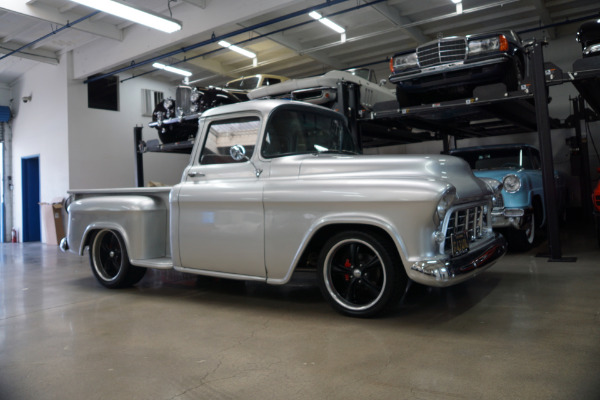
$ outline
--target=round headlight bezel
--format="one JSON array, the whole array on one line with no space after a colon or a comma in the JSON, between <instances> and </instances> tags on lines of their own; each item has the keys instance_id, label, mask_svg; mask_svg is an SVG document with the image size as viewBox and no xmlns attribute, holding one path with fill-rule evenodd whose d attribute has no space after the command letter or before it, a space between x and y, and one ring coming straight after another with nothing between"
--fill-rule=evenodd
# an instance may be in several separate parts
<instances>
[{"instance_id":1,"label":"round headlight bezel","mask_svg":"<svg viewBox=\"0 0 600 400\"><path fill-rule=\"evenodd\" d=\"M456 199L456 191L455 187L451 186L443 193L438 202L434 215L434 222L436 226L439 226L444 220L448 211L453 205Z\"/></svg>"},{"instance_id":2,"label":"round headlight bezel","mask_svg":"<svg viewBox=\"0 0 600 400\"><path fill-rule=\"evenodd\" d=\"M509 174L504 177L502 182L504 190L508 193L515 193L519 191L522 186L522 184L521 180L518 175L513 174Z\"/></svg>"}]
</instances>

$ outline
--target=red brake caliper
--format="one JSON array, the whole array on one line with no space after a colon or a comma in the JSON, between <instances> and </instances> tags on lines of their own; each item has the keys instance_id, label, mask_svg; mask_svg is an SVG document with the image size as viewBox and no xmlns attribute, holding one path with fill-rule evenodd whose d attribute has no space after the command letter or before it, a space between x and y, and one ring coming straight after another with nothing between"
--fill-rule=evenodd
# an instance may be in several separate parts
<instances>
[{"instance_id":1,"label":"red brake caliper","mask_svg":"<svg viewBox=\"0 0 600 400\"><path fill-rule=\"evenodd\" d=\"M344 267L349 269L353 266L348 258L345 262ZM345 280L348 281L350 280L350 276L349 274L345 274Z\"/></svg>"}]
</instances>

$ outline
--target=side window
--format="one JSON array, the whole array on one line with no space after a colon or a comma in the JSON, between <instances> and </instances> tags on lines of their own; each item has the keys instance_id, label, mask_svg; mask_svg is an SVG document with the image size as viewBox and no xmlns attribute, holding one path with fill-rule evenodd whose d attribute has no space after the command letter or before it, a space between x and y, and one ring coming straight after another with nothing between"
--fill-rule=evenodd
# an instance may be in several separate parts
<instances>
[{"instance_id":1,"label":"side window","mask_svg":"<svg viewBox=\"0 0 600 400\"><path fill-rule=\"evenodd\" d=\"M533 149L530 149L532 168L533 169L541 169L541 162L540 155L538 151Z\"/></svg>"},{"instance_id":2,"label":"side window","mask_svg":"<svg viewBox=\"0 0 600 400\"><path fill-rule=\"evenodd\" d=\"M262 85L264 86L268 86L274 84L280 83L281 82L280 79L274 78L265 78Z\"/></svg>"},{"instance_id":3,"label":"side window","mask_svg":"<svg viewBox=\"0 0 600 400\"><path fill-rule=\"evenodd\" d=\"M258 117L245 117L213 122L210 125L199 160L201 165L247 162L244 160L236 161L231 157L229 152L231 147L235 145L241 145L245 147L247 157L251 158L255 147L260 128L260 121Z\"/></svg>"}]
</instances>

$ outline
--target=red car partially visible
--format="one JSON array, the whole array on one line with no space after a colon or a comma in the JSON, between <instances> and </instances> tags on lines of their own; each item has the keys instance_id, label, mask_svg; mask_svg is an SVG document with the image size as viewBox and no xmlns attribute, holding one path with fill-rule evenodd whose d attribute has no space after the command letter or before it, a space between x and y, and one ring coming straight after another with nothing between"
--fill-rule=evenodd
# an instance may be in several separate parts
<instances>
[{"instance_id":1,"label":"red car partially visible","mask_svg":"<svg viewBox=\"0 0 600 400\"><path fill-rule=\"evenodd\" d=\"M600 245L600 181L599 181L594 190L592 194L592 199L594 207L594 210L593 210L595 218L596 224L598 243L599 247ZM598 168L598 172L600 173L600 168Z\"/></svg>"}]
</instances>

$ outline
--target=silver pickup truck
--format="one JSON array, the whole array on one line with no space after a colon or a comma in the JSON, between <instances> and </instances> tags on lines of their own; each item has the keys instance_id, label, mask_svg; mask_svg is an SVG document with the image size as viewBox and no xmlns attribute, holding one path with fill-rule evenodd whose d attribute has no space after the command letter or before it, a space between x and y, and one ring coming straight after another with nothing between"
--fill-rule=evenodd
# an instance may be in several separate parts
<instances>
[{"instance_id":1,"label":"silver pickup truck","mask_svg":"<svg viewBox=\"0 0 600 400\"><path fill-rule=\"evenodd\" d=\"M498 181L475 178L466 162L456 157L440 155L375 156L359 155L342 115L316 105L282 100L257 100L209 109L200 116L198 134L188 165L183 172L181 183L169 188L153 188L71 191L67 200L68 233L60 248L82 255L88 247L92 271L100 283L110 289L132 285L142 278L147 268L168 269L209 276L282 284L288 282L295 270L314 269L324 297L341 313L353 316L373 316L399 300L410 280L430 286L449 286L469 279L490 266L506 253L506 241L491 230L492 197L499 194Z\"/></svg>"}]
</instances>

